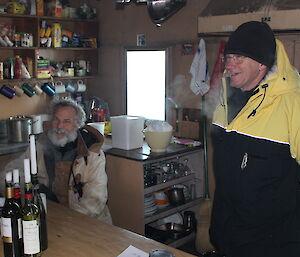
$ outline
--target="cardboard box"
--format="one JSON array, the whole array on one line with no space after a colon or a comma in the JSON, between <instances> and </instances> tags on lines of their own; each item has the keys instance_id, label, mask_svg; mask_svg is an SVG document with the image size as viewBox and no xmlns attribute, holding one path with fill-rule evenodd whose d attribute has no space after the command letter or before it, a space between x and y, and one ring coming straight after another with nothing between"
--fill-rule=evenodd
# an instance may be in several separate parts
<instances>
[{"instance_id":1,"label":"cardboard box","mask_svg":"<svg viewBox=\"0 0 300 257\"><path fill-rule=\"evenodd\" d=\"M142 147L143 143L144 118L142 117L122 115L122 116L111 116L112 134L112 144L113 148L118 148L126 150L136 149Z\"/></svg>"},{"instance_id":2,"label":"cardboard box","mask_svg":"<svg viewBox=\"0 0 300 257\"><path fill-rule=\"evenodd\" d=\"M47 6L48 12L47 12L49 16L58 17L62 17L62 5L60 1L58 0L53 0L49 1L49 2Z\"/></svg>"},{"instance_id":3,"label":"cardboard box","mask_svg":"<svg viewBox=\"0 0 300 257\"><path fill-rule=\"evenodd\" d=\"M179 121L179 125L178 123L179 128L179 132L177 136L185 138L193 139L197 140L201 139L201 135L200 124L199 122L189 121Z\"/></svg>"},{"instance_id":4,"label":"cardboard box","mask_svg":"<svg viewBox=\"0 0 300 257\"><path fill-rule=\"evenodd\" d=\"M37 16L44 16L44 0L36 0L36 10Z\"/></svg>"},{"instance_id":5,"label":"cardboard box","mask_svg":"<svg viewBox=\"0 0 300 257\"><path fill-rule=\"evenodd\" d=\"M52 30L52 46L55 47L62 47L62 33L61 24L57 23L53 23Z\"/></svg>"}]
</instances>

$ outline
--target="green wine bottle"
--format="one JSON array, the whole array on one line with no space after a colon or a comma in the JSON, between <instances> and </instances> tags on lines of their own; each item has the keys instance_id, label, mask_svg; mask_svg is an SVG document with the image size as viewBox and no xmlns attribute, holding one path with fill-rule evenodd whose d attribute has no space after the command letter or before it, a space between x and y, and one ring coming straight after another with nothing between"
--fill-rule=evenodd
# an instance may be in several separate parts
<instances>
[{"instance_id":1,"label":"green wine bottle","mask_svg":"<svg viewBox=\"0 0 300 257\"><path fill-rule=\"evenodd\" d=\"M1 220L2 226L2 234L4 254L5 257L22 257L22 241L21 218L21 214L20 207L15 202L13 197L12 176L12 171L6 173L6 198L5 203L2 210Z\"/></svg>"},{"instance_id":2,"label":"green wine bottle","mask_svg":"<svg viewBox=\"0 0 300 257\"><path fill-rule=\"evenodd\" d=\"M31 179L33 187L33 203L39 208L40 216L40 224L39 228L40 232L40 243L41 251L47 250L48 246L47 225L46 208L41 197L39 186L38 176L37 169L36 154L35 139L35 135L30 135L30 150L31 172Z\"/></svg>"},{"instance_id":3,"label":"green wine bottle","mask_svg":"<svg viewBox=\"0 0 300 257\"><path fill-rule=\"evenodd\" d=\"M24 164L25 186L25 201L24 205L22 209L22 223L23 233L24 255L26 257L36 257L41 256L40 251L41 253L40 246L40 236L39 229L40 219L40 215L38 207L33 203L32 194L32 189L30 169L30 163L29 159L24 159Z\"/></svg>"}]
</instances>

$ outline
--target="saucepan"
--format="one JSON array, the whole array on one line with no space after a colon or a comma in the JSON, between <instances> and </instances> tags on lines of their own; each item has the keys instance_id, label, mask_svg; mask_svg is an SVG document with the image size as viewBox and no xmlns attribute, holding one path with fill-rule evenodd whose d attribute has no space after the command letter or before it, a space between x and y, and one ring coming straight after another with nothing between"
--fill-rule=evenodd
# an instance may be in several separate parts
<instances>
[{"instance_id":1,"label":"saucepan","mask_svg":"<svg viewBox=\"0 0 300 257\"><path fill-rule=\"evenodd\" d=\"M186 226L182 224L179 224L171 222L170 223L166 223L161 225L157 227L155 227L159 230L167 232L169 236L169 238L178 239L190 233L190 230L186 228Z\"/></svg>"}]
</instances>

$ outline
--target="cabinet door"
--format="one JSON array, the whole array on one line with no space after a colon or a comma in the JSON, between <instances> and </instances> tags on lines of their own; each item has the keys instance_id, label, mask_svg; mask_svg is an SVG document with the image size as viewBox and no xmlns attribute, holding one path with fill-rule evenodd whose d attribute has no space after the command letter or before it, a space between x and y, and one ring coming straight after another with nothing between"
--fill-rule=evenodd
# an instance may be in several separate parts
<instances>
[{"instance_id":1,"label":"cabinet door","mask_svg":"<svg viewBox=\"0 0 300 257\"><path fill-rule=\"evenodd\" d=\"M112 216L113 224L140 234L144 234L144 190L143 175L142 162L139 162L117 157L110 155L106 155L106 169L108 177L108 205Z\"/></svg>"}]
</instances>

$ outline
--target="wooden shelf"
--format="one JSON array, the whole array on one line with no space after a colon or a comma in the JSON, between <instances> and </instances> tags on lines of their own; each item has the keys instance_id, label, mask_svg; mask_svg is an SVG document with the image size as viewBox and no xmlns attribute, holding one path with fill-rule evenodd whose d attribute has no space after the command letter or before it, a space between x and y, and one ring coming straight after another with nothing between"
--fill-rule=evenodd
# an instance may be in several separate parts
<instances>
[{"instance_id":1,"label":"wooden shelf","mask_svg":"<svg viewBox=\"0 0 300 257\"><path fill-rule=\"evenodd\" d=\"M27 18L36 19L39 17L35 15L19 14L14 14L6 13L2 13L1 12L0 17L9 18Z\"/></svg>"},{"instance_id":2,"label":"wooden shelf","mask_svg":"<svg viewBox=\"0 0 300 257\"><path fill-rule=\"evenodd\" d=\"M7 83L13 84L30 83L49 81L53 79L54 81L61 80L72 80L93 79L97 77L98 69L98 55L97 51L100 50L96 47L48 47L40 47L40 34L39 32L42 20L50 21L49 23L56 21L61 23L64 28L66 29L88 38L95 38L98 40L98 19L86 19L43 16L1 13L0 16L1 22L11 24L16 27L16 31L20 31L32 34L33 38L33 47L0 47L0 50L3 60L13 56L19 55L23 57L29 57L32 61L32 67L31 78L27 79L15 79L11 80L7 79L1 80L0 84ZM84 60L89 61L91 68L91 75L87 76L82 76L46 78L37 78L37 59L39 55L51 61L64 62L67 60Z\"/></svg>"},{"instance_id":3,"label":"wooden shelf","mask_svg":"<svg viewBox=\"0 0 300 257\"><path fill-rule=\"evenodd\" d=\"M159 184L154 186L145 188L144 193L145 191L145 194L151 193L157 191L171 186L177 184L186 182L194 179L195 177L195 176L192 172L192 174L182 177L171 180L164 183Z\"/></svg>"},{"instance_id":4,"label":"wooden shelf","mask_svg":"<svg viewBox=\"0 0 300 257\"><path fill-rule=\"evenodd\" d=\"M23 79L6 79L0 80L0 84L9 84L7 83L16 84L24 83L29 82L27 83L36 81L39 82L43 82L45 81L50 82L48 81L52 79L50 78L25 78ZM97 77L95 76L74 76L72 77L52 77L53 81L64 80L79 80L90 79L94 79Z\"/></svg>"},{"instance_id":5,"label":"wooden shelf","mask_svg":"<svg viewBox=\"0 0 300 257\"><path fill-rule=\"evenodd\" d=\"M0 19L1 17L8 18L24 18L28 19L28 18L32 19L43 20L50 20L61 21L66 22L64 21L71 22L87 22L96 23L98 22L97 18L93 19L84 19L76 18L60 17L44 16L40 16L24 14L17 14L1 13L0 15Z\"/></svg>"},{"instance_id":6,"label":"wooden shelf","mask_svg":"<svg viewBox=\"0 0 300 257\"><path fill-rule=\"evenodd\" d=\"M0 45L0 50L35 50L40 48L37 47L13 47L15 46L11 47L1 47Z\"/></svg>"},{"instance_id":7,"label":"wooden shelf","mask_svg":"<svg viewBox=\"0 0 300 257\"><path fill-rule=\"evenodd\" d=\"M37 47L37 49L42 50L58 50L69 51L67 50L72 51L93 51L98 50L98 48L84 47L55 47L57 48L51 47Z\"/></svg>"}]
</instances>

